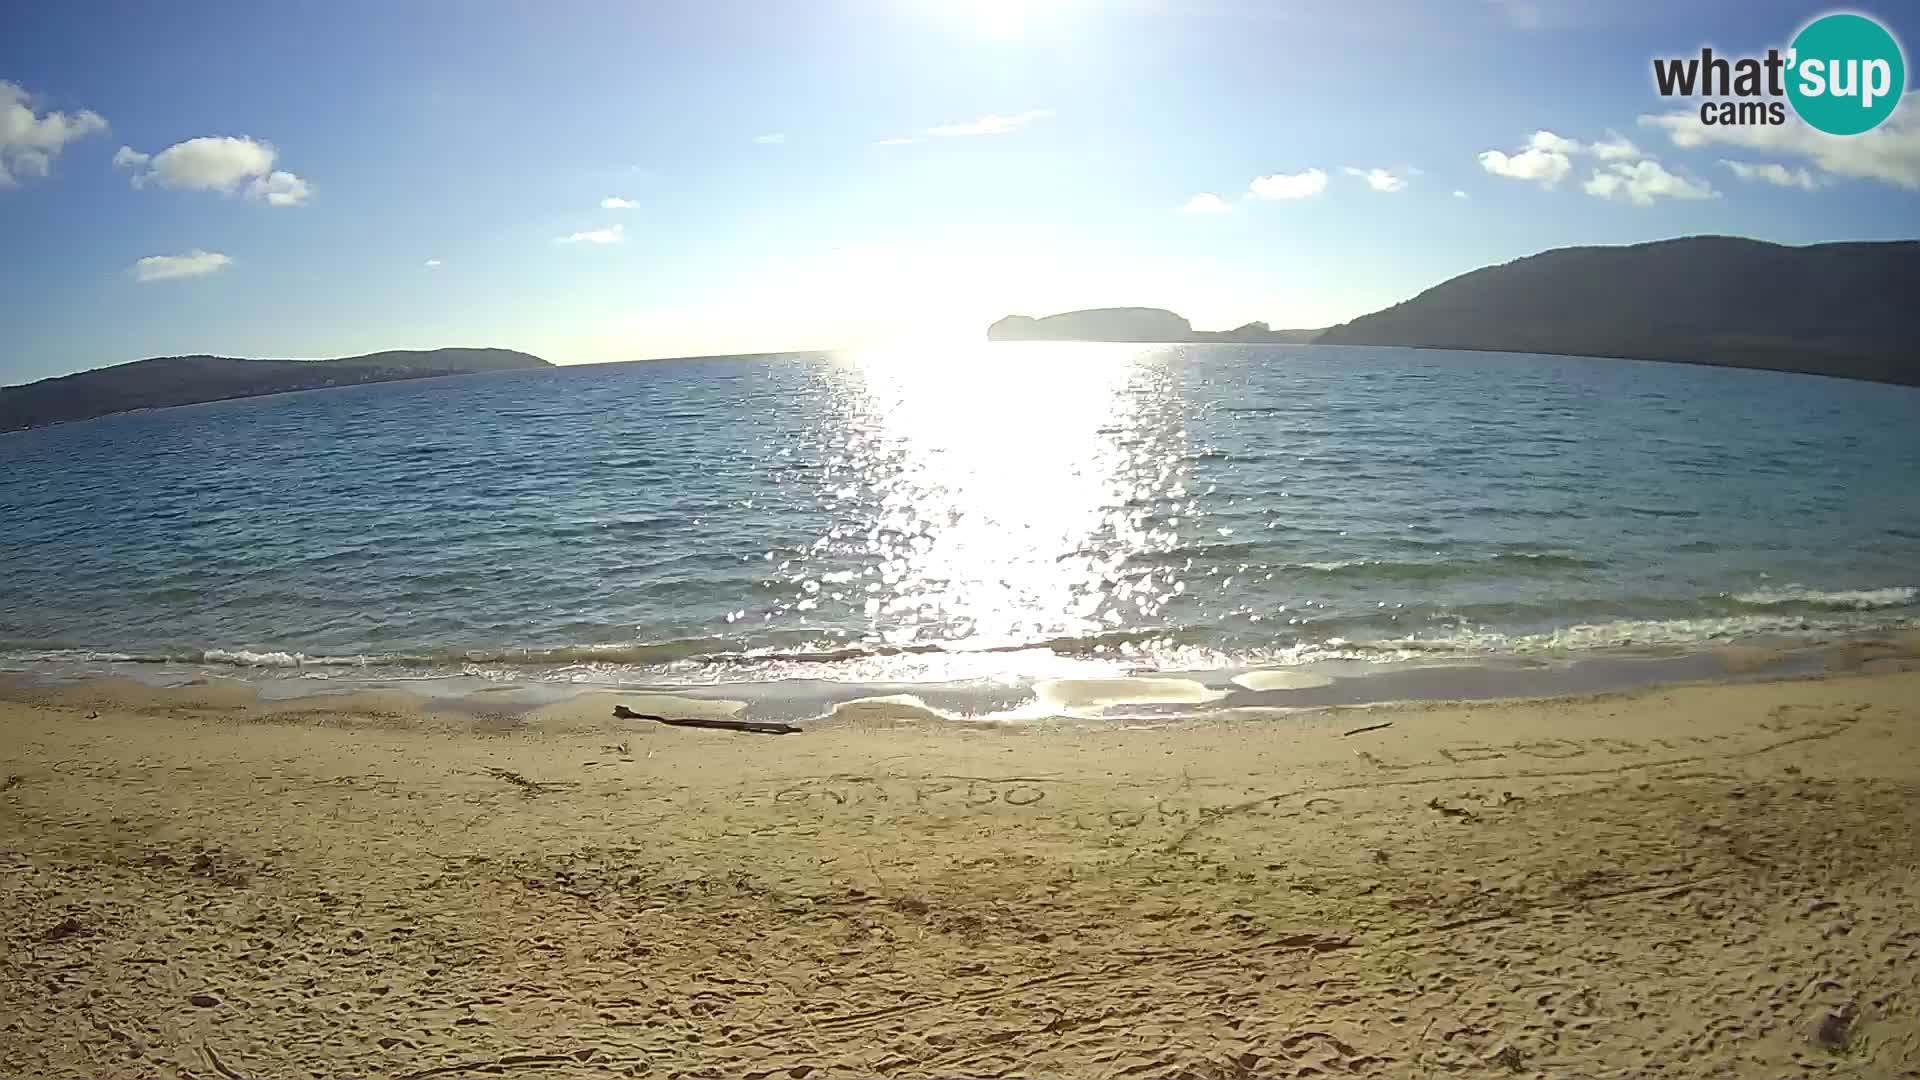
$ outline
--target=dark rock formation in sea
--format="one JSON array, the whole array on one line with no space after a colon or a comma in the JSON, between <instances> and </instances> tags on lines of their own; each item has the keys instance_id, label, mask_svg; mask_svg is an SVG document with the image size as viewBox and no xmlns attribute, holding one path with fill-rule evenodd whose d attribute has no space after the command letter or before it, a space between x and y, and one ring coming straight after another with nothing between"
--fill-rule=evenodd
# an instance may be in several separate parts
<instances>
[{"instance_id":1,"label":"dark rock formation in sea","mask_svg":"<svg viewBox=\"0 0 1920 1080\"><path fill-rule=\"evenodd\" d=\"M1123 307L1072 311L1038 318L1015 315L1001 319L988 327L989 340L1054 340L1152 342L1184 340L1193 330L1186 319L1170 311L1154 308Z\"/></svg>"},{"instance_id":2,"label":"dark rock formation in sea","mask_svg":"<svg viewBox=\"0 0 1920 1080\"><path fill-rule=\"evenodd\" d=\"M432 377L548 367L550 362L526 353L498 348L447 348L421 351L391 351L327 360L244 359L201 355L152 358L0 389L0 431L24 429L122 412L301 390Z\"/></svg>"},{"instance_id":3,"label":"dark rock formation in sea","mask_svg":"<svg viewBox=\"0 0 1920 1080\"><path fill-rule=\"evenodd\" d=\"M1701 236L1627 246L1560 248L1457 276L1402 303L1324 331L1320 344L1381 345L1630 358L1801 372L1920 386L1920 241L1830 243L1796 247L1726 236Z\"/></svg>"},{"instance_id":4,"label":"dark rock formation in sea","mask_svg":"<svg viewBox=\"0 0 1920 1080\"><path fill-rule=\"evenodd\" d=\"M1324 331L1321 329L1293 329L1271 330L1266 322L1254 321L1228 331L1210 332L1196 331L1192 340L1210 341L1279 344L1305 344L1315 342Z\"/></svg>"}]
</instances>

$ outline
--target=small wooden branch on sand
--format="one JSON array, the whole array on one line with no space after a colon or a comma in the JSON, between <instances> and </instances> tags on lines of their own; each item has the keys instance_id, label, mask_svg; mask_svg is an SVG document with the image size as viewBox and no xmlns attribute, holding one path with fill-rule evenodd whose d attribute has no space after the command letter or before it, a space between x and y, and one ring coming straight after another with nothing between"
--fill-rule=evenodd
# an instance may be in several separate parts
<instances>
[{"instance_id":1,"label":"small wooden branch on sand","mask_svg":"<svg viewBox=\"0 0 1920 1080\"><path fill-rule=\"evenodd\" d=\"M786 723L743 721L703 718L670 718L658 715L637 713L622 705L615 705L613 715L617 718L631 720L648 720L672 726L700 728L750 733L781 735L802 732L800 727Z\"/></svg>"},{"instance_id":2,"label":"small wooden branch on sand","mask_svg":"<svg viewBox=\"0 0 1920 1080\"><path fill-rule=\"evenodd\" d=\"M203 1041L202 1050L212 1067L228 1080L249 1080L246 1076L233 1070L224 1063L208 1042Z\"/></svg>"}]
</instances>

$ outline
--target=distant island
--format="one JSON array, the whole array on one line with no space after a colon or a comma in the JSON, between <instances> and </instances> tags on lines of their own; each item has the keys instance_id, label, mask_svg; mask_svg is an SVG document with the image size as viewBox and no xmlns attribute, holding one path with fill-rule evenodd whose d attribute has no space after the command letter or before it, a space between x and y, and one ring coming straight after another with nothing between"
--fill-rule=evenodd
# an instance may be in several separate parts
<instances>
[{"instance_id":1,"label":"distant island","mask_svg":"<svg viewBox=\"0 0 1920 1080\"><path fill-rule=\"evenodd\" d=\"M1121 307L1072 311L1038 318L1012 314L995 322L988 329L988 339L998 341L1018 340L1130 342L1145 343L1204 342L1239 342L1297 344L1313 341L1321 330L1270 330L1265 322L1251 322L1229 331L1194 331L1187 319L1163 308Z\"/></svg>"},{"instance_id":2,"label":"distant island","mask_svg":"<svg viewBox=\"0 0 1920 1080\"><path fill-rule=\"evenodd\" d=\"M326 360L247 359L201 355L152 358L0 389L0 431L18 430L136 410L313 389L464 374L550 367L550 362L526 353L496 348L447 348L421 351L390 351Z\"/></svg>"},{"instance_id":3,"label":"distant island","mask_svg":"<svg viewBox=\"0 0 1920 1080\"><path fill-rule=\"evenodd\" d=\"M1289 341L1328 345L1378 345L1627 358L1798 372L1907 385L1920 383L1920 241L1830 243L1795 247L1736 237L1700 236L1626 246L1561 248L1459 275L1394 306L1321 331L1278 331L1270 338L1198 334L1173 312L1136 308L1071 312L1038 320L1015 316L992 324L989 339L1129 341Z\"/></svg>"}]
</instances>

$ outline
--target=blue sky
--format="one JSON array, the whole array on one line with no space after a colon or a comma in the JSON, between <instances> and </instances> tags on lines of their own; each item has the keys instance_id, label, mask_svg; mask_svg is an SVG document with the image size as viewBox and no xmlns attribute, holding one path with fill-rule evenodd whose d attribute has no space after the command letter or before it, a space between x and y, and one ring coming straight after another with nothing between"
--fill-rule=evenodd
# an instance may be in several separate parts
<instances>
[{"instance_id":1,"label":"blue sky","mask_svg":"<svg viewBox=\"0 0 1920 1080\"><path fill-rule=\"evenodd\" d=\"M832 0L676 3L349 3L11 4L0 19L0 297L0 384L175 352L311 357L448 344L520 347L560 362L819 347L922 334L978 335L994 316L1106 304L1171 306L1208 329L1260 318L1279 328L1328 325L1405 298L1455 273L1552 247L1726 232L1792 243L1914 237L1920 216L1920 103L1908 101L1883 128L1847 142L1793 128L1718 132L1656 119L1678 107L1653 93L1649 59L1713 47L1738 54L1782 45L1825 6L1706 0L1681 4L1487 0L1313 3L1260 0ZM1860 5L1909 43L1920 30L1912 5Z\"/></svg>"}]
</instances>

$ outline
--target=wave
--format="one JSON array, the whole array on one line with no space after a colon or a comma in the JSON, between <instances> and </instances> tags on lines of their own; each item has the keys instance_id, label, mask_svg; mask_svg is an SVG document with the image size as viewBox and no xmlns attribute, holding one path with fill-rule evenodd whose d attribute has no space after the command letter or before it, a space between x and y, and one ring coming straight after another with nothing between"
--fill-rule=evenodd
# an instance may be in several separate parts
<instances>
[{"instance_id":1,"label":"wave","mask_svg":"<svg viewBox=\"0 0 1920 1080\"><path fill-rule=\"evenodd\" d=\"M1606 566L1604 562L1577 556L1550 552L1504 552L1493 556L1493 561L1516 563L1520 565L1543 568L1598 569Z\"/></svg>"},{"instance_id":2,"label":"wave","mask_svg":"<svg viewBox=\"0 0 1920 1080\"><path fill-rule=\"evenodd\" d=\"M1407 659L1438 652L1470 655L1561 654L1600 650L1717 646L1743 640L1777 638L1813 644L1857 635L1912 627L1913 619L1880 617L1812 619L1788 615L1751 615L1656 619L1626 618L1573 625L1532 632L1510 632L1481 628L1466 628L1433 637L1340 642L1338 646L1358 658Z\"/></svg>"},{"instance_id":3,"label":"wave","mask_svg":"<svg viewBox=\"0 0 1920 1080\"><path fill-rule=\"evenodd\" d=\"M1137 670L1194 670L1322 660L1396 661L1448 655L1495 655L1717 644L1755 636L1825 641L1851 634L1880 632L1920 625L1920 586L1825 591L1791 585L1693 600L1640 598L1624 614L1620 601L1576 598L1322 613L1285 629L1210 622L1069 633L1027 639L890 642L841 637L818 630L785 630L745 637L695 637L657 641L523 647L441 648L333 654L259 646L172 647L148 649L37 648L25 642L0 642L0 660L57 665L131 664L220 667L312 677L383 678L454 675L585 680L641 678L757 681L785 677L832 678L857 668L864 678L941 681L941 676L906 674L960 670L983 675L1047 662L1118 664ZM1447 564L1388 564L1358 560L1310 565L1327 574L1447 570ZM1548 563L1587 563L1572 556L1543 553Z\"/></svg>"},{"instance_id":4,"label":"wave","mask_svg":"<svg viewBox=\"0 0 1920 1080\"><path fill-rule=\"evenodd\" d=\"M1549 573L1562 570L1588 570L1605 568L1604 562L1571 555L1550 553L1502 552L1485 559L1433 562L1419 562L1373 559L1356 559L1304 562L1282 566L1279 570L1306 571L1318 575L1342 578L1395 581L1421 581L1515 573Z\"/></svg>"},{"instance_id":5,"label":"wave","mask_svg":"<svg viewBox=\"0 0 1920 1080\"><path fill-rule=\"evenodd\" d=\"M1802 608L1864 611L1910 606L1920 595L1920 587L1902 586L1868 589L1823 591L1796 585L1787 585L1777 588L1761 589L1731 595L1728 599L1739 605L1762 608Z\"/></svg>"},{"instance_id":6,"label":"wave","mask_svg":"<svg viewBox=\"0 0 1920 1080\"><path fill-rule=\"evenodd\" d=\"M1246 559L1260 552L1263 548L1256 542L1221 541L1178 544L1164 549L1137 551L1126 554L1122 562L1123 566L1134 569L1183 565L1188 562L1206 563L1223 563ZM1055 562L1067 562L1071 560L1106 561L1106 555L1097 548L1080 548L1055 557Z\"/></svg>"},{"instance_id":7,"label":"wave","mask_svg":"<svg viewBox=\"0 0 1920 1080\"><path fill-rule=\"evenodd\" d=\"M364 659L357 657L321 657L286 651L255 651L243 649L224 649L215 648L202 651L196 660L202 663L243 667L280 668L297 668L313 666L356 666L364 663Z\"/></svg>"},{"instance_id":8,"label":"wave","mask_svg":"<svg viewBox=\"0 0 1920 1080\"><path fill-rule=\"evenodd\" d=\"M714 638L668 640L659 642L517 648L447 649L384 653L326 654L289 650L214 647L123 651L80 649L3 649L0 656L15 661L61 663L194 664L263 669L350 668L455 668L488 667L543 669L590 666L650 668L677 665L716 666L779 664L832 664L901 656L1000 654L1041 650L1064 656L1087 655L1180 640L1191 633L1181 628L1110 632L988 644L840 642L805 635L805 640L771 646Z\"/></svg>"}]
</instances>

